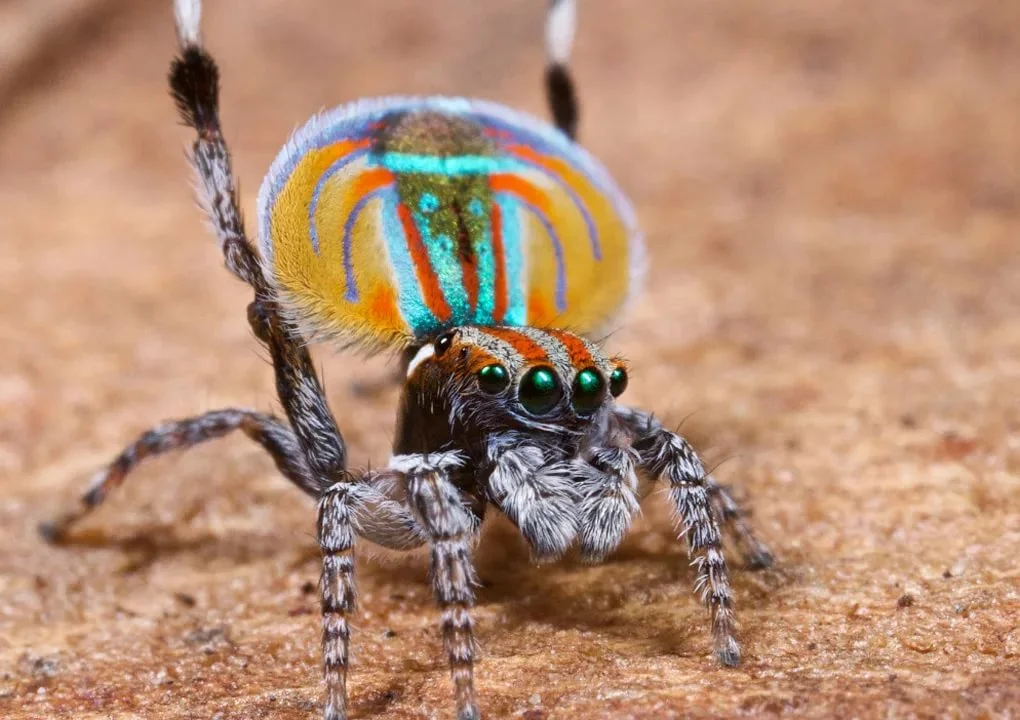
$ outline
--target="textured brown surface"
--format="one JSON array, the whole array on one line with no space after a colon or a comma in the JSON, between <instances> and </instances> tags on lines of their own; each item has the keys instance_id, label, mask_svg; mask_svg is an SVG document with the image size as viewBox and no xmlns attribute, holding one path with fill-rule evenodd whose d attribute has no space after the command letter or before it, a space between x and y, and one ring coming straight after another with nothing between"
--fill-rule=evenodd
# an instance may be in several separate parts
<instances>
[{"instance_id":1,"label":"textured brown surface","mask_svg":"<svg viewBox=\"0 0 1020 720\"><path fill-rule=\"evenodd\" d=\"M633 537L607 565L530 567L515 535L498 523L483 538L477 623L484 654L477 681L488 717L560 718L796 715L1003 717L1020 711L1020 5L1002 2L607 0L583 3L576 67L585 101L582 134L635 198L654 260L648 294L611 345L634 360L630 399L684 423L685 430L753 504L757 526L779 555L778 570L734 578L746 662L737 670L719 670L710 659L706 615L689 593L690 575L659 498L649 503ZM233 404L273 408L270 373L243 321L247 291L228 277L192 203L181 149L188 137L176 124L162 82L173 43L168 3L138 3L101 24L101 33L19 78L0 109L0 656L0 717L313 718L319 701L316 599L306 586L318 576L311 504L274 474L270 461L240 437L148 465L63 550L42 545L33 529L126 441L153 421ZM400 91L478 94L541 113L541 2L209 1L206 38L223 66L225 121L250 212L260 176L290 129L317 108L356 96ZM368 557L358 566L362 598L351 688L356 717L447 717L451 698L422 561ZM358 461L385 457L396 392L369 402L352 395L350 379L380 376L385 365L321 353L335 409Z\"/></svg>"}]
</instances>

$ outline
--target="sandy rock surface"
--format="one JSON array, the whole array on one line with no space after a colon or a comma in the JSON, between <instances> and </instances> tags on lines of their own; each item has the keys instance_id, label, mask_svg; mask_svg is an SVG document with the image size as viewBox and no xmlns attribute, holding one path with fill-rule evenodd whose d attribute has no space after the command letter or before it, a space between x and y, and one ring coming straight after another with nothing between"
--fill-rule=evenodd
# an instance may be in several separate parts
<instances>
[{"instance_id":1,"label":"sandy rock surface","mask_svg":"<svg viewBox=\"0 0 1020 720\"><path fill-rule=\"evenodd\" d=\"M651 499L631 538L604 566L588 568L573 560L536 568L505 522L487 527L479 552L477 687L489 718L856 717L1009 717L1020 710L1020 2L890 0L583 2L575 65L584 103L581 135L634 198L653 259L647 293L610 345L633 361L630 402L655 409L685 432L754 509L754 523L780 559L774 571L734 574L745 663L733 671L712 661L706 614L689 591L693 578L661 497ZM245 324L246 289L227 275L192 201L180 129L163 85L174 36L168 2L55 2L48 17L23 0L5 3L0 106L0 716L10 718L316 718L320 696L314 509L245 438L233 438L144 466L62 549L42 544L34 527L77 494L90 473L151 423L233 404L275 411L270 370ZM208 0L205 38L222 65L224 120L250 219L260 178L289 132L314 111L359 96L399 92L481 95L541 114L542 2L443 0L428 3ZM351 694L356 718L448 718L451 693L423 561L364 552L358 566L362 611L356 622ZM381 462L388 450L397 390L366 400L351 385L387 373L386 362L320 352L331 401L358 463Z\"/></svg>"}]
</instances>

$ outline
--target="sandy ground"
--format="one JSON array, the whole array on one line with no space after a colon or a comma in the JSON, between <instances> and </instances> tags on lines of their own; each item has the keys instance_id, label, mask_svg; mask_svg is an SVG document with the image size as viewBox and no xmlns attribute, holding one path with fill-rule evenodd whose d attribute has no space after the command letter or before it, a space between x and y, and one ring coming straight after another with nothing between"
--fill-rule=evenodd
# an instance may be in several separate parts
<instances>
[{"instance_id":1,"label":"sandy ground","mask_svg":"<svg viewBox=\"0 0 1020 720\"><path fill-rule=\"evenodd\" d=\"M734 574L745 661L737 670L721 670L711 660L706 614L690 593L691 576L660 497L651 500L631 539L605 566L529 566L522 544L503 523L488 528L478 557L483 584L475 617L483 653L476 680L488 718L819 717L1020 717L1020 27L1020 3L907 1L604 0L583 3L575 67L584 97L583 138L633 196L654 258L647 294L610 345L633 359L630 402L654 408L684 429L754 509L754 522L780 558L775 571ZM162 81L174 43L167 1L53 3L49 16L26 0L3 4L0 139L0 716L11 718L314 718L320 701L313 508L246 439L234 438L145 466L63 549L42 544L34 527L76 494L91 471L154 421L234 404L274 410L270 372L243 320L248 292L227 275L192 203L182 149L189 137L176 123ZM367 94L435 92L485 96L541 114L541 2L437 0L431 3L209 0L205 35L225 73L224 118L249 215L261 175L290 130L318 108ZM351 692L357 718L448 718L451 694L423 562L367 556L358 566L363 610L357 622ZM381 376L387 365L321 352L331 400L358 463L382 461L388 449L396 391L369 401L352 393L352 380Z\"/></svg>"}]
</instances>

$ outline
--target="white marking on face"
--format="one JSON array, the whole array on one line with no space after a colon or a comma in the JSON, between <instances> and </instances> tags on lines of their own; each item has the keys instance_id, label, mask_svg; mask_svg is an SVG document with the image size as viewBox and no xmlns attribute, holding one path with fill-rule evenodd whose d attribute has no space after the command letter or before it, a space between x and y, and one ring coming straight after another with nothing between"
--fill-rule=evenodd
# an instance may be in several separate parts
<instances>
[{"instance_id":1,"label":"white marking on face","mask_svg":"<svg viewBox=\"0 0 1020 720\"><path fill-rule=\"evenodd\" d=\"M407 372L407 378L410 378L421 363L435 355L435 349L433 344L427 344L420 349L408 365Z\"/></svg>"}]
</instances>

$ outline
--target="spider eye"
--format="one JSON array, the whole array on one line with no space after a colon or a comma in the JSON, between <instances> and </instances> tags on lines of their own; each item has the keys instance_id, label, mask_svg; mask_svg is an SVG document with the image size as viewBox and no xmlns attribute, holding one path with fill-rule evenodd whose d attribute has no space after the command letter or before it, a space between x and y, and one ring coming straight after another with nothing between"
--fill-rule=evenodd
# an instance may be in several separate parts
<instances>
[{"instance_id":1,"label":"spider eye","mask_svg":"<svg viewBox=\"0 0 1020 720\"><path fill-rule=\"evenodd\" d=\"M624 392L628 384L628 378L626 370L622 367L616 367L612 372L610 376L610 391L613 396L617 397Z\"/></svg>"},{"instance_id":2,"label":"spider eye","mask_svg":"<svg viewBox=\"0 0 1020 720\"><path fill-rule=\"evenodd\" d=\"M434 344L435 354L439 356L446 352L451 347L453 342L454 332L452 331L444 334L438 337Z\"/></svg>"},{"instance_id":3,"label":"spider eye","mask_svg":"<svg viewBox=\"0 0 1020 720\"><path fill-rule=\"evenodd\" d=\"M478 377L479 387L485 392L491 394L497 394L504 390L509 384L509 375L506 369L502 365L496 364L492 364L482 368L478 372Z\"/></svg>"},{"instance_id":4,"label":"spider eye","mask_svg":"<svg viewBox=\"0 0 1020 720\"><path fill-rule=\"evenodd\" d=\"M559 402L564 394L556 373L549 367L535 367L528 371L522 379L518 392L519 400L527 412L533 415L544 415L553 409Z\"/></svg>"},{"instance_id":5,"label":"spider eye","mask_svg":"<svg viewBox=\"0 0 1020 720\"><path fill-rule=\"evenodd\" d=\"M582 416L591 415L601 406L604 396L603 390L604 386L602 375L594 368L588 368L579 372L576 377L573 386L572 405L576 413Z\"/></svg>"}]
</instances>

